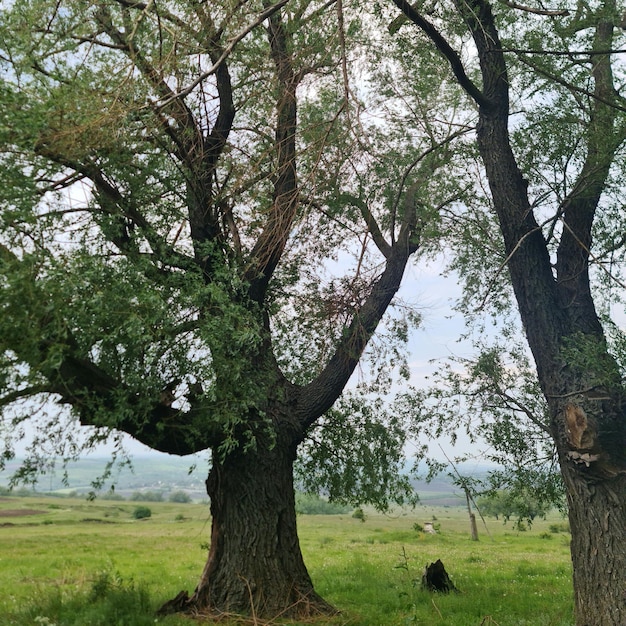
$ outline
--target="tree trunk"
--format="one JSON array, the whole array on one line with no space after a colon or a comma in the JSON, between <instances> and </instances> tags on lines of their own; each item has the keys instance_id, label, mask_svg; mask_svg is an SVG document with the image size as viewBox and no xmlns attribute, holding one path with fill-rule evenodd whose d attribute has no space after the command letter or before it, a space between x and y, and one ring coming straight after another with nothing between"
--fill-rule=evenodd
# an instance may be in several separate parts
<instances>
[{"instance_id":1,"label":"tree trunk","mask_svg":"<svg viewBox=\"0 0 626 626\"><path fill-rule=\"evenodd\" d=\"M470 522L471 538L472 541L477 541L479 540L475 515L472 510L471 505L469 491L466 487L464 490L465 492L467 504L468 513Z\"/></svg>"},{"instance_id":2,"label":"tree trunk","mask_svg":"<svg viewBox=\"0 0 626 626\"><path fill-rule=\"evenodd\" d=\"M567 212L577 245L568 246L569 231L564 228L555 279L547 245L531 208L524 179L511 149L508 133L509 98L505 62L489 3L475 0L474 13L468 16L481 61L484 95L489 98L488 106L481 106L477 135L503 237L511 280L528 341L534 357L540 382L552 415L552 432L558 453L568 501L572 537L571 550L577 626L624 626L626 622L626 461L626 424L619 371L608 352L589 288L588 253L582 242L589 241L593 212L585 205L577 205ZM594 158L603 140L609 141L602 136L595 145L590 139L588 164L603 186L608 169L599 168ZM592 215L581 225L576 222L583 210ZM582 187L591 185L585 170L579 179ZM612 128L610 123L604 130L605 134Z\"/></svg>"},{"instance_id":3,"label":"tree trunk","mask_svg":"<svg viewBox=\"0 0 626 626\"><path fill-rule=\"evenodd\" d=\"M624 455L626 439L620 388L611 392L604 390L605 397L597 398L588 396L599 395L597 391L577 394L570 393L561 398L552 397L551 410L554 416L552 425L568 502L571 537L571 551L577 626L624 626L626 622L626 508L626 471ZM576 383L564 375L562 383L570 388L584 388L581 382Z\"/></svg>"},{"instance_id":4,"label":"tree trunk","mask_svg":"<svg viewBox=\"0 0 626 626\"><path fill-rule=\"evenodd\" d=\"M585 475L587 469L584 464L579 468L566 461L561 464L563 477L565 481L569 508L569 518L572 536L571 545L577 626L625 626L626 616L626 476L620 475L602 480L596 480Z\"/></svg>"},{"instance_id":5,"label":"tree trunk","mask_svg":"<svg viewBox=\"0 0 626 626\"><path fill-rule=\"evenodd\" d=\"M316 593L302 558L296 527L295 498L293 484L293 464L297 444L284 441L279 434L273 447L257 442L257 447L243 454L240 450L220 461L219 452L214 452L214 461L206 483L211 502L212 527L210 548L207 561L199 583L191 598L184 594L173 600L169 610L206 614L239 614L262 618L285 617L303 619L313 616L335 614L336 610ZM168 604L163 611L168 612Z\"/></svg>"}]
</instances>

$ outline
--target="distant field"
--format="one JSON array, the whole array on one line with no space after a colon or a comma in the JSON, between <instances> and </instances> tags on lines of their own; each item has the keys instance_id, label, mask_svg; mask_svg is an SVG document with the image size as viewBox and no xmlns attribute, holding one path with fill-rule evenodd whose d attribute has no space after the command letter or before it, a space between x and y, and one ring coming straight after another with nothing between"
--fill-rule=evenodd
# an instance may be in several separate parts
<instances>
[{"instance_id":1,"label":"distant field","mask_svg":"<svg viewBox=\"0 0 626 626\"><path fill-rule=\"evenodd\" d=\"M461 507L422 506L415 511L386 516L368 513L365 523L346 515L299 517L302 550L318 591L343 612L339 617L314 623L353 626L417 625L430 626L569 626L573 624L568 535L562 531L564 521L558 516L536 522L531 529L523 533L494 520L487 520L491 539L484 528L479 526L480 542L470 542L466 514ZM141 521L132 517L138 503L38 497L18 498L0 498L0 624L26 626L140 626L144 624L189 625L198 623L176 617L156 621L153 610L183 589L193 590L204 563L210 523L207 506L196 504L146 503L153 515ZM426 564L440 557L461 594L447 596L426 594L415 583ZM440 525L439 534L432 536L417 532L413 524L427 521Z\"/></svg>"},{"instance_id":2,"label":"distant field","mask_svg":"<svg viewBox=\"0 0 626 626\"><path fill-rule=\"evenodd\" d=\"M133 459L131 467L124 466L114 470L112 476L105 482L101 493L106 492L114 483L116 493L128 499L134 492L147 490L162 493L167 500L167 494L173 491L184 490L196 501L206 500L206 490L204 482L208 472L209 461L205 455L199 454L192 457L181 458L162 454L153 454L148 456L140 456ZM87 457L71 463L67 466L65 480L62 464L58 464L56 469L38 477L36 488L38 492L52 492L65 495L75 492L79 495L93 490L92 483L100 477L105 470L109 458ZM464 494L452 483L451 479L444 474L429 482L413 479L412 483L419 494L422 502L441 506L448 505L456 506L465 502ZM4 471L0 471L0 486L8 484L10 477L21 466L20 458L8 462ZM472 465L467 468L473 478L480 478L486 474L487 466Z\"/></svg>"},{"instance_id":3,"label":"distant field","mask_svg":"<svg viewBox=\"0 0 626 626\"><path fill-rule=\"evenodd\" d=\"M149 490L166 493L182 489L188 492L196 499L201 500L206 499L206 491L204 483L208 470L208 460L199 455L189 458L181 458L161 454L134 458L131 466L115 467L111 476L103 485L103 491L107 491L114 483L116 493L129 497L135 491ZM71 492L86 493L93 490L93 482L103 475L109 458L83 458L68 464L66 477L61 462L46 473L39 476L36 486L38 492L53 492L66 495ZM21 465L21 459L16 459L7 463L4 471L0 471L0 486L8 484L10 477Z\"/></svg>"}]
</instances>

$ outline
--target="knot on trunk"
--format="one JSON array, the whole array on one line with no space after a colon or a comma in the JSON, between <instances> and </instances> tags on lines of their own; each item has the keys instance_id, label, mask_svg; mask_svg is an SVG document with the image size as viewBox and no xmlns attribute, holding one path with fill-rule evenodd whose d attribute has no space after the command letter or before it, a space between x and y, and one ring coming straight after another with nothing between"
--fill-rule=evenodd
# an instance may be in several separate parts
<instances>
[{"instance_id":1,"label":"knot on trunk","mask_svg":"<svg viewBox=\"0 0 626 626\"><path fill-rule=\"evenodd\" d=\"M589 451L594 447L596 439L596 434L590 423L584 410L579 406L569 402L565 407L564 411L568 440L570 445L574 450L583 451Z\"/></svg>"},{"instance_id":2,"label":"knot on trunk","mask_svg":"<svg viewBox=\"0 0 626 626\"><path fill-rule=\"evenodd\" d=\"M613 477L626 473L626 457L624 445L626 441L626 430L623 426L623 412L617 413L608 416L613 419L607 419L599 424L593 415L589 416L581 406L570 402L564 408L563 412L566 429L567 444L569 449L565 453L567 459L592 476L603 478Z\"/></svg>"}]
</instances>

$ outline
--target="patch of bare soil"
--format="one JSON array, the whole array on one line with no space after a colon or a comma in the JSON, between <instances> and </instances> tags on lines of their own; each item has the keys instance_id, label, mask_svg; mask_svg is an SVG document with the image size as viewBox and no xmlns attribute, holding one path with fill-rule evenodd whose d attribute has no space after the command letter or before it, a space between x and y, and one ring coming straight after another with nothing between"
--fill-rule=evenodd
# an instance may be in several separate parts
<instances>
[{"instance_id":1,"label":"patch of bare soil","mask_svg":"<svg viewBox=\"0 0 626 626\"><path fill-rule=\"evenodd\" d=\"M46 513L46 511L30 509L8 509L6 510L0 510L0 517L18 517L32 515L42 514Z\"/></svg>"}]
</instances>

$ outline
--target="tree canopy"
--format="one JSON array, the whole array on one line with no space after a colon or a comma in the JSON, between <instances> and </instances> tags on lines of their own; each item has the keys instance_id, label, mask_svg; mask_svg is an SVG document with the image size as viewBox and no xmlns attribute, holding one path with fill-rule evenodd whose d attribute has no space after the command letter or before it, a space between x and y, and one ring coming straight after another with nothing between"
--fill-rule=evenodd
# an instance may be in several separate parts
<instances>
[{"instance_id":1,"label":"tree canopy","mask_svg":"<svg viewBox=\"0 0 626 626\"><path fill-rule=\"evenodd\" d=\"M244 416L263 403L272 380L259 379L256 359L269 340L279 371L318 401L311 415L331 406L316 377L333 366L345 384L378 318L376 284L403 240L406 254L417 249L418 234L450 195L441 168L452 158L444 148L457 132L445 119L406 134L400 117L379 122L391 101L379 89L386 79L370 70L385 53L376 47L372 27L356 16L309 3L206 7L198 3L76 2L37 2L13 6L3 14L2 132L3 406L10 408L6 443L19 436L21 422L36 413L32 398L40 404L44 437L36 439L32 448L35 458L47 443L74 454L73 428L58 418L59 407L66 406L97 439L110 431L125 431L155 449L184 455L212 445L224 452L253 443L256 433ZM379 384L389 384L384 350L369 352ZM401 313L387 325L387 337L406 335L407 316ZM433 107L438 87L416 89L412 100ZM327 46L322 25L331 23L333 46Z\"/></svg>"},{"instance_id":2,"label":"tree canopy","mask_svg":"<svg viewBox=\"0 0 626 626\"><path fill-rule=\"evenodd\" d=\"M445 252L466 290L460 308L470 320L502 319L515 305L532 354L537 381L523 351L509 350L516 364L507 367L501 349L487 346L466 376L450 371L451 392L434 394L444 419L428 432L438 435L459 425L448 399L466 394L482 435L519 466L541 448L559 462L570 510L579 623L610 614L605 623L624 622L615 596L592 597L606 571L626 572L615 547L626 516L619 497L624 491L626 429L623 386L623 337L605 318L619 295L624 254L624 71L619 59L621 14L614 0L531 6L483 0L433 2L352 2L147 0L34 0L4 3L0 23L0 263L3 294L0 319L0 400L5 460L33 417L39 427L23 472L34 471L52 449L69 458L108 435L124 431L156 450L182 455L210 448L213 462L207 484L213 516L211 552L197 590L168 607L247 611L266 615L329 608L314 592L298 548L292 473L297 450L301 450L300 481L311 489L325 486L334 498L373 502L382 508L411 496L407 481L397 477L411 425L429 409L423 395L404 394L392 412L380 401L409 371L401 345L418 317L394 301L409 259ZM595 510L602 510L616 525L587 541ZM501 326L500 336L510 349L517 312ZM76 438L77 424L91 428L87 440ZM623 574L616 574L611 588L623 589ZM368 373L354 381L359 362ZM337 402L351 378L353 390Z\"/></svg>"},{"instance_id":3,"label":"tree canopy","mask_svg":"<svg viewBox=\"0 0 626 626\"><path fill-rule=\"evenodd\" d=\"M399 476L407 430L376 404L375 395L386 394L395 375L407 376L401 347L416 316L402 306L382 321L398 290L407 262L437 234L437 210L457 200L456 186L445 173L456 158L449 146L469 130L452 119L459 93L442 94L440 83L423 79L404 93L388 81L402 53L394 51L382 13L363 16L357 6L345 9L342 3L290 2L102 1L35 0L7 5L0 19L2 186L1 262L3 295L0 325L4 458L10 458L27 421L39 426L21 476L33 471L53 452L70 458L111 433L127 433L155 450L181 455L210 449L212 466L206 483L211 502L212 538L206 566L193 596L182 593L162 610L193 610L298 616L333 611L315 592L301 557L296 530L293 467L299 445L320 471L304 470L302 483L310 488L327 486L334 498L385 506L414 497L407 479ZM360 393L331 409L364 356ZM414 111L430 112L444 100L450 107L445 114L419 116L420 122L407 132ZM77 424L91 428L87 440L77 438ZM407 79L421 74L404 63ZM434 76L433 53L424 62ZM382 342L370 342L379 325Z\"/></svg>"}]
</instances>

